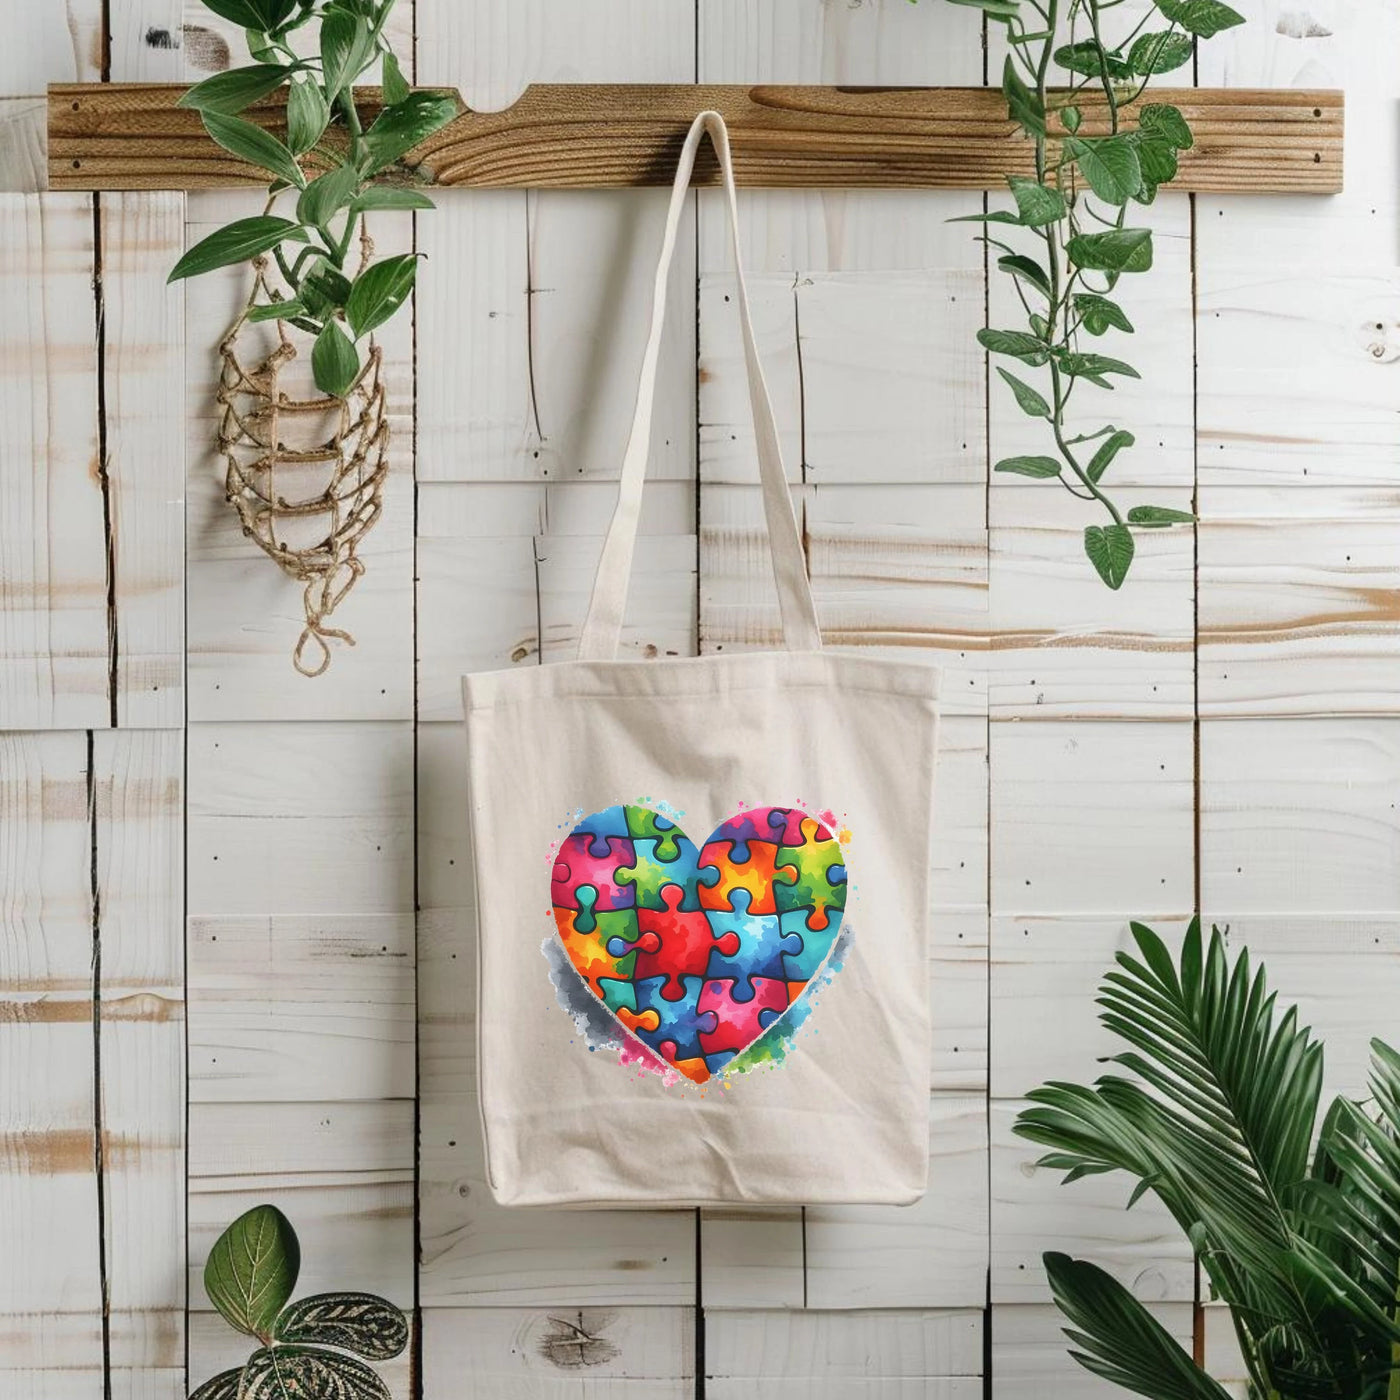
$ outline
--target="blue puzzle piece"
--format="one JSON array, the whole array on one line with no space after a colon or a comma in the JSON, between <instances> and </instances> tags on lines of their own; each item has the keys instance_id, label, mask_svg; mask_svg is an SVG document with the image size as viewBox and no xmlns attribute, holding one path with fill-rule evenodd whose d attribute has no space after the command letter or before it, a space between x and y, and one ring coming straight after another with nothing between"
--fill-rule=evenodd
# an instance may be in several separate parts
<instances>
[{"instance_id":1,"label":"blue puzzle piece","mask_svg":"<svg viewBox=\"0 0 1400 1400\"><path fill-rule=\"evenodd\" d=\"M609 838L620 838L625 841L630 836L624 805L615 805L588 816L573 827L573 834L586 834L592 838L587 848L589 854L601 858L610 855Z\"/></svg>"},{"instance_id":2,"label":"blue puzzle piece","mask_svg":"<svg viewBox=\"0 0 1400 1400\"><path fill-rule=\"evenodd\" d=\"M778 915L784 936L782 961L784 978L790 982L811 980L825 959L838 932L841 920L841 910L829 910L827 927L819 930L809 928L807 922L811 910L803 908L784 912ZM791 945L790 938L796 938L798 946L795 950Z\"/></svg>"},{"instance_id":3,"label":"blue puzzle piece","mask_svg":"<svg viewBox=\"0 0 1400 1400\"><path fill-rule=\"evenodd\" d=\"M732 1000L739 1002L751 1001L756 993L751 979L758 977L787 981L784 953L801 954L803 942L795 927L785 930L777 914L749 914L752 895L748 890L736 889L730 893L734 911L708 910L707 916L717 942L730 932L738 934L738 950L728 955L717 947L711 951L707 971L707 979L733 979Z\"/></svg>"},{"instance_id":4,"label":"blue puzzle piece","mask_svg":"<svg viewBox=\"0 0 1400 1400\"><path fill-rule=\"evenodd\" d=\"M719 1073L731 1060L735 1058L736 1052L732 1051L723 1051L703 1056L707 1066L712 1075Z\"/></svg>"},{"instance_id":5,"label":"blue puzzle piece","mask_svg":"<svg viewBox=\"0 0 1400 1400\"><path fill-rule=\"evenodd\" d=\"M670 1000L661 993L668 980L664 975L635 981L637 1015L652 1011L656 1013L659 1023L655 1030L638 1027L636 1033L640 1039L660 1055L663 1042L671 1041L675 1047L673 1060L700 1058L702 1053L698 1037L701 1032L712 1033L718 1029L718 1018L714 1011L698 1012L698 1001L703 979L698 976L685 976L680 979L685 990L678 1000Z\"/></svg>"}]
</instances>

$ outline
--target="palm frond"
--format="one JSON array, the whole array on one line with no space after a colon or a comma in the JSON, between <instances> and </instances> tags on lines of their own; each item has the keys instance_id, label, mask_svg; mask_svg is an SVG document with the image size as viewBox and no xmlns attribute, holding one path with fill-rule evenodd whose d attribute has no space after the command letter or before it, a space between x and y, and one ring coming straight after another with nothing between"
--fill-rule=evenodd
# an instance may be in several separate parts
<instances>
[{"instance_id":1,"label":"palm frond","mask_svg":"<svg viewBox=\"0 0 1400 1400\"><path fill-rule=\"evenodd\" d=\"M1229 1400L1228 1392L1198 1367L1146 1308L1117 1280L1094 1264L1057 1253L1047 1253L1043 1259L1055 1302L1072 1326L1064 1331L1072 1343L1071 1356L1087 1370L1123 1388L1155 1400Z\"/></svg>"}]
</instances>

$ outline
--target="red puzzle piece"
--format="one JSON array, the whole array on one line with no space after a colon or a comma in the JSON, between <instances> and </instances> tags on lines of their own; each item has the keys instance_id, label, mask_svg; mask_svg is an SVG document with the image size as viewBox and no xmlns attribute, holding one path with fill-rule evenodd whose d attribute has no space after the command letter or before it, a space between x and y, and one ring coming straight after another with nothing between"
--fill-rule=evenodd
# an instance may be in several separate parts
<instances>
[{"instance_id":1,"label":"red puzzle piece","mask_svg":"<svg viewBox=\"0 0 1400 1400\"><path fill-rule=\"evenodd\" d=\"M698 1005L699 1012L714 1011L719 1023L715 1032L699 1031L699 1041L704 1054L710 1055L725 1051L741 1051L759 1037L788 1007L788 984L778 979L756 977L751 980L756 993L751 1001L739 1002L732 999L735 984L732 979L713 979L706 982L701 990Z\"/></svg>"},{"instance_id":2,"label":"red puzzle piece","mask_svg":"<svg viewBox=\"0 0 1400 1400\"><path fill-rule=\"evenodd\" d=\"M587 833L574 832L565 839L556 857L552 882L552 902L555 907L582 909L577 893L578 886L589 885L598 891L593 907L597 911L629 909L635 907L635 893L630 886L617 884L615 877L619 867L636 865L635 849L630 838L607 837L608 854L601 856L593 854L591 848L595 838Z\"/></svg>"},{"instance_id":3,"label":"red puzzle piece","mask_svg":"<svg viewBox=\"0 0 1400 1400\"><path fill-rule=\"evenodd\" d=\"M667 906L664 910L640 909L636 911L640 933L654 935L658 944L652 949L639 940L635 978L639 981L659 975L667 978L662 994L672 1000L685 991L680 979L686 975L705 976L711 951L717 947L728 956L739 952L738 933L729 932L717 942L704 910L685 910L678 907L687 892L677 885L662 886L661 895Z\"/></svg>"}]
</instances>

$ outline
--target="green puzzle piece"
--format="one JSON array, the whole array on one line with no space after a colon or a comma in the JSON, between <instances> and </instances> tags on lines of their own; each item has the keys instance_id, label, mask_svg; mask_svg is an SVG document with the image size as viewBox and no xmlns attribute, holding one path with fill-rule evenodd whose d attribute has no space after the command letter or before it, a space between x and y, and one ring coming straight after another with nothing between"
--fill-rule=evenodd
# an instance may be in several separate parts
<instances>
[{"instance_id":1,"label":"green puzzle piece","mask_svg":"<svg viewBox=\"0 0 1400 1400\"><path fill-rule=\"evenodd\" d=\"M801 909L813 909L812 928L826 927L826 910L844 910L846 897L845 871L840 844L834 840L814 841L817 823L808 818L802 822L804 845L780 847L774 865L774 894L776 906L780 913ZM831 878L835 872L840 878Z\"/></svg>"},{"instance_id":2,"label":"green puzzle piece","mask_svg":"<svg viewBox=\"0 0 1400 1400\"><path fill-rule=\"evenodd\" d=\"M682 834L679 828L673 824L660 825L667 820L651 809L639 806L628 805L624 808L629 837L635 841L650 840L656 842L656 858L664 862L675 861L679 853L678 839Z\"/></svg>"},{"instance_id":3,"label":"green puzzle piece","mask_svg":"<svg viewBox=\"0 0 1400 1400\"><path fill-rule=\"evenodd\" d=\"M617 886L631 885L634 889L637 907L660 911L668 908L661 892L665 885L676 885L692 896L684 907L692 907L695 903L695 882L696 870L692 862L673 859L669 862L660 855L661 843L650 839L635 839L634 843L636 858L634 867L619 867L614 877Z\"/></svg>"}]
</instances>

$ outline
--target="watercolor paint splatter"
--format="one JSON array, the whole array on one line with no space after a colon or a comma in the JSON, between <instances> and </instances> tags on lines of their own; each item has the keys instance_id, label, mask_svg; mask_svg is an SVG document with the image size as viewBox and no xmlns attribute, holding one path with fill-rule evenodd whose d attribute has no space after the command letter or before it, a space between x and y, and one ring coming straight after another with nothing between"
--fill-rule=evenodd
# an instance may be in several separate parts
<instances>
[{"instance_id":1,"label":"watercolor paint splatter","mask_svg":"<svg viewBox=\"0 0 1400 1400\"><path fill-rule=\"evenodd\" d=\"M680 811L647 799L570 817L568 834L552 850L551 908L557 936L544 944L557 994L590 1051L616 1050L622 1063L656 1074L667 1084L685 1081L698 1085L785 1062L815 1003L815 995L841 968L851 932L844 920L848 890L844 848L830 828L850 834L830 810L813 817L799 806L746 808L722 823L698 849L679 826Z\"/></svg>"}]
</instances>

